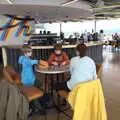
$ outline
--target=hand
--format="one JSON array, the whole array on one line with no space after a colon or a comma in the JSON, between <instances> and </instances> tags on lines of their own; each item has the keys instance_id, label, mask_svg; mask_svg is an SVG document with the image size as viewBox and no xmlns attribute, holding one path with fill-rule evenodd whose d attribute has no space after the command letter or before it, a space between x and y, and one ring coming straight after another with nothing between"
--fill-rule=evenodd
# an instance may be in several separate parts
<instances>
[{"instance_id":1,"label":"hand","mask_svg":"<svg viewBox=\"0 0 120 120\"><path fill-rule=\"evenodd\" d=\"M41 64L41 60L40 59L38 63Z\"/></svg>"},{"instance_id":2,"label":"hand","mask_svg":"<svg viewBox=\"0 0 120 120\"><path fill-rule=\"evenodd\" d=\"M52 62L53 65L58 66L58 63L56 62Z\"/></svg>"},{"instance_id":3,"label":"hand","mask_svg":"<svg viewBox=\"0 0 120 120\"><path fill-rule=\"evenodd\" d=\"M61 66L65 66L66 64L66 62L62 62L61 65Z\"/></svg>"}]
</instances>

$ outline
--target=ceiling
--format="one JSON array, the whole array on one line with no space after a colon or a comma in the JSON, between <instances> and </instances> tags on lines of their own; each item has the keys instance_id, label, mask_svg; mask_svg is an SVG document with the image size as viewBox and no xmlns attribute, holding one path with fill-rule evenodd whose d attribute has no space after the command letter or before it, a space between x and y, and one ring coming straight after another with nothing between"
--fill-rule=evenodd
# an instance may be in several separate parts
<instances>
[{"instance_id":1,"label":"ceiling","mask_svg":"<svg viewBox=\"0 0 120 120\"><path fill-rule=\"evenodd\" d=\"M94 5L92 7L93 15L97 16L95 17L109 18L115 18L120 17L120 0L87 0L85 1L89 1L93 2Z\"/></svg>"},{"instance_id":2,"label":"ceiling","mask_svg":"<svg viewBox=\"0 0 120 120\"><path fill-rule=\"evenodd\" d=\"M64 4L71 1L76 1L71 3L72 4L67 4L66 7L70 7L77 8L87 9L92 8L83 0L1 0L4 2L0 2L5 4L9 3L6 1L13 1L13 4L18 5L16 4L29 5L42 5L46 6L44 5L51 6L62 6L63 5L64 7Z\"/></svg>"},{"instance_id":3,"label":"ceiling","mask_svg":"<svg viewBox=\"0 0 120 120\"><path fill-rule=\"evenodd\" d=\"M88 18L86 17L91 16L91 12L86 10L73 8L62 7L54 6L49 6L33 5L0 5L0 14L8 14L17 15L24 16L28 15L34 18L38 21L43 22L51 22L61 20L59 21L71 20L77 18Z\"/></svg>"},{"instance_id":4,"label":"ceiling","mask_svg":"<svg viewBox=\"0 0 120 120\"><path fill-rule=\"evenodd\" d=\"M0 6L0 14L4 14L21 15L28 15L34 18L38 21L43 22L48 22L61 21L65 21L75 19L87 18L87 17L91 16L91 12L90 10L91 6L89 6L86 2L77 0L77 1L71 4L64 6L65 3L71 1L65 0L13 0L13 4L8 4L7 0L2 0Z\"/></svg>"},{"instance_id":5,"label":"ceiling","mask_svg":"<svg viewBox=\"0 0 120 120\"><path fill-rule=\"evenodd\" d=\"M0 0L0 14L8 14L17 15L21 15L23 16L28 15L36 19L36 21L43 22L51 22L62 21L73 20L78 19L76 20L83 19L91 18L93 19L95 15L97 17L95 18L114 17L120 17L120 0L11 0L9 0L13 3L7 1L10 1L8 0Z\"/></svg>"}]
</instances>

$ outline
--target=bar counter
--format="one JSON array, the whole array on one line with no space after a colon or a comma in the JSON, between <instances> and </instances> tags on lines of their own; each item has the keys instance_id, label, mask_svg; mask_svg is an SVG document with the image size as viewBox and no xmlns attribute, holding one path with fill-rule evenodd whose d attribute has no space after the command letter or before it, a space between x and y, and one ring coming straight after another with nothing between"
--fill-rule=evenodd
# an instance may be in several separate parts
<instances>
[{"instance_id":1,"label":"bar counter","mask_svg":"<svg viewBox=\"0 0 120 120\"><path fill-rule=\"evenodd\" d=\"M13 65L19 72L21 68L20 67L18 64L18 59L21 54L21 50L20 50L22 46L3 46L2 49L3 47L3 52L4 64L5 66L5 58L6 60L6 65ZM86 43L86 46L88 46L88 50L87 52L88 56L90 56L96 63L101 64L103 62L102 49L103 51L102 44L103 43L97 42L89 42L91 43ZM53 46L32 46L33 52L33 58L40 60L40 59L47 60L48 60L48 59L50 55L53 51ZM63 45L63 49L69 56L71 58L75 56L75 49L76 45Z\"/></svg>"}]
</instances>

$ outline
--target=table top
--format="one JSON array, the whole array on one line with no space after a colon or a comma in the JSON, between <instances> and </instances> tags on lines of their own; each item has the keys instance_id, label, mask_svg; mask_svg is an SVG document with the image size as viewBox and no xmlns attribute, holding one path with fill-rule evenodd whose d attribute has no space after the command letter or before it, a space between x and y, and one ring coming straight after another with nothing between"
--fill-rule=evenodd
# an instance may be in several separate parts
<instances>
[{"instance_id":1,"label":"table top","mask_svg":"<svg viewBox=\"0 0 120 120\"><path fill-rule=\"evenodd\" d=\"M64 73L69 71L69 66L60 67L56 67L46 68L39 68L36 66L35 68L36 72L42 73L45 74L59 74Z\"/></svg>"}]
</instances>

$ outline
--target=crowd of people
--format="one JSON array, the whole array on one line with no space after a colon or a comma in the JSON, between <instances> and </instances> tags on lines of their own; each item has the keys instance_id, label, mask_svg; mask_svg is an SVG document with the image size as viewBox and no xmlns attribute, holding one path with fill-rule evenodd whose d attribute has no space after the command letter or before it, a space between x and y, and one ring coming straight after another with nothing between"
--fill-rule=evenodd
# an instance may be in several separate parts
<instances>
[{"instance_id":1,"label":"crowd of people","mask_svg":"<svg viewBox=\"0 0 120 120\"><path fill-rule=\"evenodd\" d=\"M120 35L117 33L113 34L112 35L112 39L116 41L120 41Z\"/></svg>"},{"instance_id":2,"label":"crowd of people","mask_svg":"<svg viewBox=\"0 0 120 120\"><path fill-rule=\"evenodd\" d=\"M76 37L74 38L80 39L80 40L85 42L96 41L103 41L105 36L104 33L103 29L102 31L101 29L99 33L97 32L89 32L85 31L85 32L81 34L77 33L74 33L74 36L72 35L69 36L69 38Z\"/></svg>"}]
</instances>

